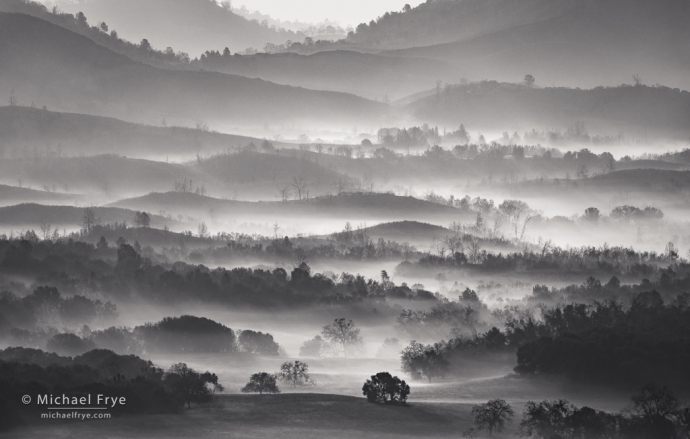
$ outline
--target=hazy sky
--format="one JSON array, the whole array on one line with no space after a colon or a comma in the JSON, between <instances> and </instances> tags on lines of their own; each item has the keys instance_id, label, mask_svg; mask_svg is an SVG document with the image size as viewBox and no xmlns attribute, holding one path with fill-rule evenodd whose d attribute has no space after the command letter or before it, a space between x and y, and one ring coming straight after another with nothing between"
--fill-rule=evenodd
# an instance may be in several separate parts
<instances>
[{"instance_id":1,"label":"hazy sky","mask_svg":"<svg viewBox=\"0 0 690 439\"><path fill-rule=\"evenodd\" d=\"M298 20L306 22L318 22L327 19L338 22L343 26L350 25L355 26L362 22L367 22L389 11L400 11L407 2L413 7L423 2L423 0L233 0L233 7L240 7L244 4L249 10L257 10L274 18L293 21Z\"/></svg>"}]
</instances>

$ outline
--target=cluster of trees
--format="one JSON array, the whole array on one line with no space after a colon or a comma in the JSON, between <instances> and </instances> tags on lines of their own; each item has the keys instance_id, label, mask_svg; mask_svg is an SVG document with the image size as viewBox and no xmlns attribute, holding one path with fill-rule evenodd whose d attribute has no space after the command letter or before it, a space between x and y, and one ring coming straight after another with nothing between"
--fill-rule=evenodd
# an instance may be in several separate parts
<instances>
[{"instance_id":1,"label":"cluster of trees","mask_svg":"<svg viewBox=\"0 0 690 439\"><path fill-rule=\"evenodd\" d=\"M479 246L471 247L466 251L445 252L444 254L427 254L415 262L405 261L396 267L396 272L406 276L422 275L430 268L442 267L446 269L469 270L480 272L536 272L561 274L580 274L614 276L626 275L638 278L643 277L649 278L662 274L662 268L678 261L677 251L659 253L646 251L640 252L632 248L604 246L600 247L560 248L546 241L540 250L532 249L511 253L500 253L484 250Z\"/></svg>"},{"instance_id":2,"label":"cluster of trees","mask_svg":"<svg viewBox=\"0 0 690 439\"><path fill-rule=\"evenodd\" d=\"M459 293L457 301L451 301L445 298L441 299L428 310L412 310L404 309L397 319L397 328L413 338L420 339L436 339L446 336L452 332L459 333L476 331L482 328L491 314L488 308L479 298L476 292L468 288L460 294L457 290L448 294Z\"/></svg>"},{"instance_id":3,"label":"cluster of trees","mask_svg":"<svg viewBox=\"0 0 690 439\"><path fill-rule=\"evenodd\" d=\"M279 381L286 385L296 388L298 386L316 386L315 381L310 377L308 364L297 360L293 362L284 362L278 372L273 374L266 372L259 372L251 375L249 381L241 390L244 393L258 393L260 394L269 393L273 394L280 393L280 389L278 385Z\"/></svg>"},{"instance_id":4,"label":"cluster of trees","mask_svg":"<svg viewBox=\"0 0 690 439\"><path fill-rule=\"evenodd\" d=\"M630 296L630 305L613 299L587 304L570 302L553 306L541 305L538 319L531 310L506 309L493 311L495 321L504 321L505 331L494 327L484 333L464 334L452 330L450 339L425 346L414 341L404 350L401 357L402 367L413 379L425 378L430 379L447 374L454 361L473 355L508 354L517 356L516 373L523 375L555 375L578 381L610 386L627 387L653 381L662 381L677 388L690 388L690 382L686 372L690 366L690 346L685 336L690 330L690 295L686 293L676 297L667 305L657 291L647 291ZM586 288L601 289L601 284L589 279ZM541 287L534 287L537 294L544 294ZM614 279L608 288L618 288Z\"/></svg>"},{"instance_id":5,"label":"cluster of trees","mask_svg":"<svg viewBox=\"0 0 690 439\"><path fill-rule=\"evenodd\" d=\"M334 319L332 324L323 327L320 335L318 335L313 339L304 342L300 349L300 356L305 357L314 357L319 358L328 355L341 355L345 357L358 352L363 347L363 339L360 334L360 329L356 327L353 321L344 318Z\"/></svg>"},{"instance_id":6,"label":"cluster of trees","mask_svg":"<svg viewBox=\"0 0 690 439\"><path fill-rule=\"evenodd\" d=\"M674 394L668 388L650 384L642 388L641 392L631 398L631 405L621 413L614 414L596 410L589 407L578 408L566 400L544 401L539 402L529 401L525 404L522 419L519 425L519 432L521 437L540 439L678 439L685 438L690 432L690 408L682 405ZM515 413L511 406L505 400L497 399L473 407L472 411L475 427L465 432L464 437L475 438L480 431L487 431L491 437L494 432L502 432L513 420Z\"/></svg>"},{"instance_id":7,"label":"cluster of trees","mask_svg":"<svg viewBox=\"0 0 690 439\"><path fill-rule=\"evenodd\" d=\"M543 310L543 322L515 325L515 330L523 331L525 342L518 348L516 372L523 375L557 375L588 382L622 386L655 380L661 380L678 388L690 388L690 380L686 372L690 366L690 343L685 336L690 330L690 295L686 294L680 296L667 306L658 291L648 291L635 296L629 308L612 301L590 305L566 305Z\"/></svg>"},{"instance_id":8,"label":"cluster of trees","mask_svg":"<svg viewBox=\"0 0 690 439\"><path fill-rule=\"evenodd\" d=\"M281 349L270 334L248 330L234 331L226 326L206 318L185 315L180 317L167 317L156 323L148 323L134 328L116 327L93 331L85 324L77 333L65 332L61 333L53 327L25 329L13 328L1 334L3 341L19 345L45 348L49 351L65 355L79 355L96 348L108 349L120 353L140 354L145 353L190 353L223 352L227 353L244 352L257 355L276 356L281 355Z\"/></svg>"},{"instance_id":9,"label":"cluster of trees","mask_svg":"<svg viewBox=\"0 0 690 439\"><path fill-rule=\"evenodd\" d=\"M6 291L0 292L0 334L4 334L13 328L24 329L32 328L37 325L69 326L85 324L89 324L93 322L104 323L114 320L118 316L117 308L113 303L90 299L80 295L69 297L63 297L56 287L39 286L32 293L20 298L11 292Z\"/></svg>"},{"instance_id":10,"label":"cluster of trees","mask_svg":"<svg viewBox=\"0 0 690 439\"><path fill-rule=\"evenodd\" d=\"M198 372L181 363L172 366L167 371L154 367L152 363L133 355L123 356L107 350L93 350L73 358L63 357L38 350L23 348L9 348L0 352L0 431L12 428L38 416L34 411L40 410L40 406L23 406L19 411L16 403L24 394L49 394L53 392L78 397L84 396L95 389L101 394L111 397L126 397L127 404L110 409L114 415L127 414L173 413L184 405L209 401L214 393L224 390L215 374L208 372Z\"/></svg>"},{"instance_id":11,"label":"cluster of trees","mask_svg":"<svg viewBox=\"0 0 690 439\"><path fill-rule=\"evenodd\" d=\"M120 300L135 296L152 302L179 303L187 301L230 304L255 307L302 306L313 304L333 304L352 305L365 302L377 303L385 310L386 298L422 300L435 299L433 295L420 293L403 285L397 286L391 282L382 282L344 273L340 276L319 274L312 274L309 266L303 262L289 273L280 267L272 271L238 268L230 270L221 268L211 270L201 265L192 265L181 262L170 263L165 258L154 264L152 250L123 243L116 249L101 244L95 245L68 238L55 241L38 241L33 243L26 240L10 239L0 240L0 273L20 274L40 280L42 284L52 285L64 293L78 295L82 290ZM18 284L8 287L15 290L25 288Z\"/></svg>"},{"instance_id":12,"label":"cluster of trees","mask_svg":"<svg viewBox=\"0 0 690 439\"><path fill-rule=\"evenodd\" d=\"M378 130L377 136L379 143L383 145L407 147L433 145L439 143L441 137L437 127L432 128L425 124L421 127L401 128L382 128Z\"/></svg>"}]
</instances>

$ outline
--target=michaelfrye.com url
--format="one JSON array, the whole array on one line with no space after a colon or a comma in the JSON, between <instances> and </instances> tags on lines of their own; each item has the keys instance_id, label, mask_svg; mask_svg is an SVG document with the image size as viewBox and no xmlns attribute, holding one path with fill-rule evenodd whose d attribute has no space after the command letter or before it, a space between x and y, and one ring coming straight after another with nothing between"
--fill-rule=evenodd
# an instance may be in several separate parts
<instances>
[{"instance_id":1,"label":"michaelfrye.com url","mask_svg":"<svg viewBox=\"0 0 690 439\"><path fill-rule=\"evenodd\" d=\"M41 419L51 419L55 420L60 419L83 420L92 420L107 419L111 419L111 413L86 413L78 411L62 412L55 411L53 412L41 413Z\"/></svg>"}]
</instances>

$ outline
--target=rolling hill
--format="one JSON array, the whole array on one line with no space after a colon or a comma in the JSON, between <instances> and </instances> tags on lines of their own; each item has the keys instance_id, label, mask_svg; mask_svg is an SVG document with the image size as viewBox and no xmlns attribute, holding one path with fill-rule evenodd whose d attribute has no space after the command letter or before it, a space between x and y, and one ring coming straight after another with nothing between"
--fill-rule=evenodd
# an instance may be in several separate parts
<instances>
[{"instance_id":1,"label":"rolling hill","mask_svg":"<svg viewBox=\"0 0 690 439\"><path fill-rule=\"evenodd\" d=\"M23 159L10 159L0 160L0 172L8 181L17 181L21 179L25 184L40 187L46 186L64 192L78 191L85 194L97 195L108 198L116 194L130 193L139 193L144 188L162 190L173 189L176 181L182 181L186 178L196 180L197 175L190 169L183 165L137 159L133 159L112 155L100 155L88 157L34 157ZM198 185L204 184L202 180Z\"/></svg>"},{"instance_id":2,"label":"rolling hill","mask_svg":"<svg viewBox=\"0 0 690 439\"><path fill-rule=\"evenodd\" d=\"M261 80L210 72L168 70L138 63L98 45L89 39L47 22L27 15L1 13L0 19L0 89L15 90L17 100L25 105L31 102L40 107L45 105L52 109L115 117L130 121L158 124L165 118L171 123L195 124L201 121L210 124L263 126L268 123L306 122L341 128L356 122L374 124L387 110L387 106L343 93L315 91L275 84Z\"/></svg>"},{"instance_id":3,"label":"rolling hill","mask_svg":"<svg viewBox=\"0 0 690 439\"><path fill-rule=\"evenodd\" d=\"M75 194L69 194L50 192L45 190L41 191L28 188L0 184L0 206L7 206L19 203L31 202L40 203L67 204L73 203L82 196Z\"/></svg>"},{"instance_id":4,"label":"rolling hill","mask_svg":"<svg viewBox=\"0 0 690 439\"><path fill-rule=\"evenodd\" d=\"M232 148L247 146L252 143L259 147L264 140L249 137L216 133L202 130L177 127L159 127L131 123L112 118L70 113L62 113L28 107L14 106L0 107L0 145L8 156L19 155L25 151L37 149L42 150L49 150L55 153L59 150L62 155L84 155L117 154L135 158L163 159L167 157L177 157L189 160L195 157L197 153L204 155L220 153ZM277 147L290 145L272 142Z\"/></svg>"},{"instance_id":5,"label":"rolling hill","mask_svg":"<svg viewBox=\"0 0 690 439\"><path fill-rule=\"evenodd\" d=\"M686 50L690 37L690 4L683 0L584 0L562 1L540 0L440 1L422 5L411 13L388 18L390 25L379 24L363 33L362 40L372 40L379 29L386 37L379 37L377 41L395 40L398 49L383 53L392 55L455 61L470 80L488 78L514 82L529 73L536 77L539 85L553 84L586 87L631 83L634 73L650 83L658 83L689 89L690 81L687 72L690 67L690 53ZM439 24L457 17L453 26ZM404 28L407 32L406 38L396 38ZM402 21L416 19L413 26ZM458 21L473 24L468 26L458 25Z\"/></svg>"},{"instance_id":6,"label":"rolling hill","mask_svg":"<svg viewBox=\"0 0 690 439\"><path fill-rule=\"evenodd\" d=\"M84 0L76 2L61 2L60 7L63 11L71 13L83 12L92 23L105 22L113 29L117 30L121 37L138 42L146 37L154 47L165 48L171 46L177 50L184 51L195 57L207 50L222 50L227 47L234 52L253 47L261 50L266 43L281 44L288 40L301 41L306 37L302 34L273 29L248 20L222 7L214 1L204 0L186 0L171 2L167 0Z\"/></svg>"},{"instance_id":7,"label":"rolling hill","mask_svg":"<svg viewBox=\"0 0 690 439\"><path fill-rule=\"evenodd\" d=\"M689 132L690 108L690 92L666 87L626 86L605 88L601 87L587 90L568 88L532 88L521 85L501 83L493 81L456 86L440 96L425 97L404 107L417 117L437 123L448 124L461 120L466 124L483 128L509 131L536 128L564 127L582 121L590 128L609 134L621 131L636 132L640 130L667 133L674 137L686 139Z\"/></svg>"},{"instance_id":8,"label":"rolling hill","mask_svg":"<svg viewBox=\"0 0 690 439\"><path fill-rule=\"evenodd\" d=\"M403 98L411 93L433 87L436 81L459 82L461 77L455 65L446 61L387 56L358 52L351 50L334 50L305 55L293 53L258 54L250 56L223 56L219 54L208 54L192 64L207 70L258 78L282 84L305 87L312 89L336 91L350 93L378 100Z\"/></svg>"},{"instance_id":9,"label":"rolling hill","mask_svg":"<svg viewBox=\"0 0 690 439\"><path fill-rule=\"evenodd\" d=\"M283 221L287 219L302 220L306 223L318 219L336 219L344 222L349 220L367 221L394 219L422 220L431 218L443 222L460 217L463 213L450 207L416 199L411 197L400 197L388 194L370 193L349 193L336 196L325 196L302 201L276 202L252 202L216 199L191 193L167 192L169 193L152 193L142 197L120 200L110 206L134 210L161 211L195 217L212 213L214 217L236 220L248 220L257 222L278 220Z\"/></svg>"},{"instance_id":10,"label":"rolling hill","mask_svg":"<svg viewBox=\"0 0 690 439\"><path fill-rule=\"evenodd\" d=\"M0 207L0 227L5 231L12 228L16 230L27 230L31 229L38 230L43 223L50 224L53 228L64 229L71 231L79 229L82 223L84 208L71 206L54 206L29 203L5 207ZM108 207L94 207L97 216L102 224L112 224L116 222L132 224L135 212L127 209ZM177 230L183 230L182 225L176 221L156 215L151 215L151 227L160 228L168 227Z\"/></svg>"}]
</instances>

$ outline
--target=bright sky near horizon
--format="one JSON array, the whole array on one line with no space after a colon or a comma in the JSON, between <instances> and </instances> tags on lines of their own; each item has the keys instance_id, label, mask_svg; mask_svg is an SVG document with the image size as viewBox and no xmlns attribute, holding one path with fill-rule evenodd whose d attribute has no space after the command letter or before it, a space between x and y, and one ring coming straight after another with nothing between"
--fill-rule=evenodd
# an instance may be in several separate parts
<instances>
[{"instance_id":1,"label":"bright sky near horizon","mask_svg":"<svg viewBox=\"0 0 690 439\"><path fill-rule=\"evenodd\" d=\"M251 11L256 10L271 17L285 21L319 22L327 19L337 22L343 26L354 26L363 22L368 22L389 11L400 11L406 3L414 7L421 4L424 0L233 0L233 6L238 8L244 5Z\"/></svg>"}]
</instances>

